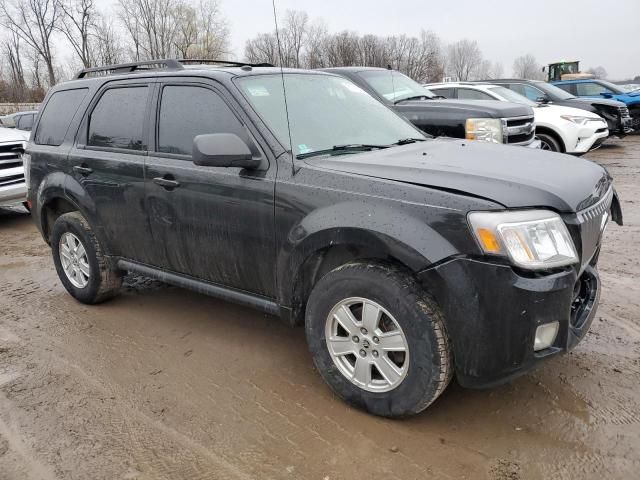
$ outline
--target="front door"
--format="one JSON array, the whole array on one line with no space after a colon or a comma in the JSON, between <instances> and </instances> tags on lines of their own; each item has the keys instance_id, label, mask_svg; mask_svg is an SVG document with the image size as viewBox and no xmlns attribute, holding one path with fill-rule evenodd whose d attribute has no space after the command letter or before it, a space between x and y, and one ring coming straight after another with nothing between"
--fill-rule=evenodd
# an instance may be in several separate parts
<instances>
[{"instance_id":1,"label":"front door","mask_svg":"<svg viewBox=\"0 0 640 480\"><path fill-rule=\"evenodd\" d=\"M222 90L209 83L177 81L166 81L160 85L157 97L157 112L154 133L154 151L149 154L145 168L147 210L154 240L153 248L153 264L171 271L214 283L270 297L275 296L274 198L275 174L275 162L270 163L247 126L247 121L229 98L223 98ZM262 168L251 170L238 168L206 167L195 165L190 158L194 136L209 133L234 133L247 143L254 154L262 159Z\"/></svg>"},{"instance_id":2,"label":"front door","mask_svg":"<svg viewBox=\"0 0 640 480\"><path fill-rule=\"evenodd\" d=\"M110 83L97 95L81 125L76 144L69 153L69 169L72 176L81 186L79 194L87 195L80 202L87 210L90 222L106 240L104 247L109 254L148 263L148 244L152 238L144 206L144 160L147 153L148 136L146 132L152 85L138 82L123 81Z\"/></svg>"}]
</instances>

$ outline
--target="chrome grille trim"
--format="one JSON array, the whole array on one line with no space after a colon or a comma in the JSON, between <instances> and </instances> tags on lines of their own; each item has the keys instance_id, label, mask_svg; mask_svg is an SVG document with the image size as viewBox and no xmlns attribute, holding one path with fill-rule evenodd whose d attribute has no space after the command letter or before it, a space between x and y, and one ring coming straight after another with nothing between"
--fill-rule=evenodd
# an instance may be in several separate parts
<instances>
[{"instance_id":1,"label":"chrome grille trim","mask_svg":"<svg viewBox=\"0 0 640 480\"><path fill-rule=\"evenodd\" d=\"M597 251L607 219L605 216L609 212L613 198L613 187L610 187L604 196L597 203L578 212L577 217L580 225L582 249L581 270L589 263Z\"/></svg>"}]
</instances>

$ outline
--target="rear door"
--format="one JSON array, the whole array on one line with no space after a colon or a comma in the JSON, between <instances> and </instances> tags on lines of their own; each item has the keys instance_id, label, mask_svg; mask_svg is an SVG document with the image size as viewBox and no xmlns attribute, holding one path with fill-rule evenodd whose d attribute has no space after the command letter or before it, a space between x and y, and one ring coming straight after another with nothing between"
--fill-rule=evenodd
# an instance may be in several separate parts
<instances>
[{"instance_id":1,"label":"rear door","mask_svg":"<svg viewBox=\"0 0 640 480\"><path fill-rule=\"evenodd\" d=\"M153 151L149 155L145 169L146 185L146 201L154 242L150 247L154 265L207 281L271 297L275 296L275 253L274 210L275 162L269 161L249 120L225 89L212 81L179 79L162 81L158 89ZM194 136L211 133L234 133L245 141L256 157L262 157L262 167L252 170L233 167L228 168L196 166L191 157Z\"/></svg>"},{"instance_id":2,"label":"rear door","mask_svg":"<svg viewBox=\"0 0 640 480\"><path fill-rule=\"evenodd\" d=\"M71 176L81 185L81 191L86 197L78 200L87 208L96 228L100 228L107 244L103 246L110 254L145 262L149 261L148 248L151 237L144 205L144 161L148 148L148 123L150 103L155 83L136 80L108 82L95 96L80 127L75 145L70 152L68 162Z\"/></svg>"}]
</instances>

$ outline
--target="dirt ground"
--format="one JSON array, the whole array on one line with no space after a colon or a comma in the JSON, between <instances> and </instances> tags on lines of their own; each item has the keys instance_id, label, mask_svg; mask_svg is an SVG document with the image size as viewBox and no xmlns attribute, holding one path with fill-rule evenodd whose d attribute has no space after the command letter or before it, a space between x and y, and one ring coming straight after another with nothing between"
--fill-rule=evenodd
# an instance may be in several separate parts
<instances>
[{"instance_id":1,"label":"dirt ground","mask_svg":"<svg viewBox=\"0 0 640 480\"><path fill-rule=\"evenodd\" d=\"M291 329L272 318L251 310L140 278L129 278L123 296L99 306L87 307L73 300L58 281L49 251L27 214L8 210L0 211L0 480L81 479L396 479L457 478L480 479L636 479L640 468L640 264L640 136L607 144L587 157L609 167L623 202L626 226L609 225L600 262L603 287L601 307L587 338L570 354L552 360L531 373L502 387L481 391L464 390L453 384L431 408L410 420L383 420L352 409L332 395L312 366L301 329Z\"/></svg>"}]
</instances>

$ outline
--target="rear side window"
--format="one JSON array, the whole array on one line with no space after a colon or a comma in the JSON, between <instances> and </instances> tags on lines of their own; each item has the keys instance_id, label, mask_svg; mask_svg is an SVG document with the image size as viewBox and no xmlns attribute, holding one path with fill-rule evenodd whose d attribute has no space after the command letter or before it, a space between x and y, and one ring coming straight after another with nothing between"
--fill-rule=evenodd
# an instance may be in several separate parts
<instances>
[{"instance_id":1,"label":"rear side window","mask_svg":"<svg viewBox=\"0 0 640 480\"><path fill-rule=\"evenodd\" d=\"M495 100L490 95L480 91L470 89L460 88L458 90L458 99L475 100Z\"/></svg>"},{"instance_id":2,"label":"rear side window","mask_svg":"<svg viewBox=\"0 0 640 480\"><path fill-rule=\"evenodd\" d=\"M604 86L597 83L577 83L576 86L578 96L596 96L602 93L613 93L611 90Z\"/></svg>"},{"instance_id":3,"label":"rear side window","mask_svg":"<svg viewBox=\"0 0 640 480\"><path fill-rule=\"evenodd\" d=\"M158 124L158 152L186 155L191 155L192 151L193 140L196 135L218 133L233 133L246 140L246 133L242 124L231 110L218 94L207 88L195 86L170 86L163 87Z\"/></svg>"},{"instance_id":4,"label":"rear side window","mask_svg":"<svg viewBox=\"0 0 640 480\"><path fill-rule=\"evenodd\" d=\"M147 104L148 86L128 87L112 88L105 91L91 113L89 120L88 137L87 145L97 147L117 148L141 151L146 150L147 146L144 141L144 122Z\"/></svg>"},{"instance_id":5,"label":"rear side window","mask_svg":"<svg viewBox=\"0 0 640 480\"><path fill-rule=\"evenodd\" d=\"M452 88L438 88L436 89L434 88L429 89L435 94L441 96L448 98L453 98L454 94L454 89Z\"/></svg>"},{"instance_id":6,"label":"rear side window","mask_svg":"<svg viewBox=\"0 0 640 480\"><path fill-rule=\"evenodd\" d=\"M52 94L45 107L41 115L34 138L34 143L42 145L48 145L57 146L61 145L63 141L69 126L74 116L88 92L87 87L82 89L64 90L58 91Z\"/></svg>"}]
</instances>

